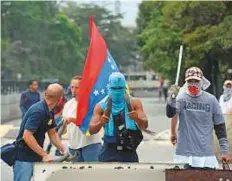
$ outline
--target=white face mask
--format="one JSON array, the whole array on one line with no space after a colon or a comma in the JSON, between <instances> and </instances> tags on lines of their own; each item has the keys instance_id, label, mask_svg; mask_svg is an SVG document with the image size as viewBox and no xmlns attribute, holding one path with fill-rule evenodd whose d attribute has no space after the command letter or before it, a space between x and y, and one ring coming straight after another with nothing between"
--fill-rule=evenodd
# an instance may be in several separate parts
<instances>
[{"instance_id":1,"label":"white face mask","mask_svg":"<svg viewBox=\"0 0 232 181\"><path fill-rule=\"evenodd\" d=\"M201 90L205 90L212 84L203 76L201 81L200 82L200 91L198 95L200 95L203 91ZM187 94L191 95L193 94L190 94L188 87L188 85L189 85L187 81L186 81L183 87L185 88L183 89ZM199 87L199 85L195 85L198 87Z\"/></svg>"},{"instance_id":2,"label":"white face mask","mask_svg":"<svg viewBox=\"0 0 232 181\"><path fill-rule=\"evenodd\" d=\"M230 99L232 96L232 88L231 88L224 86L223 88L224 90L223 95L224 101L226 101L230 100Z\"/></svg>"},{"instance_id":3,"label":"white face mask","mask_svg":"<svg viewBox=\"0 0 232 181\"><path fill-rule=\"evenodd\" d=\"M200 95L202 91L201 90L202 85L201 87L201 81L199 82L187 82L187 93L191 95L192 96L196 96Z\"/></svg>"}]
</instances>

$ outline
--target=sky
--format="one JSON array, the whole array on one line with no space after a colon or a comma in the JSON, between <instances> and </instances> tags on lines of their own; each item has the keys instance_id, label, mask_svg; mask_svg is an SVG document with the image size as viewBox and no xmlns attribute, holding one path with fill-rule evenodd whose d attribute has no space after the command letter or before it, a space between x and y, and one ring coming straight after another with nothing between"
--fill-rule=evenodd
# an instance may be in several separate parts
<instances>
[{"instance_id":1,"label":"sky","mask_svg":"<svg viewBox=\"0 0 232 181\"><path fill-rule=\"evenodd\" d=\"M142 0L119 0L121 4L120 8L120 12L122 13L124 17L122 21L122 24L126 26L136 26L136 17L137 17L139 2L140 4ZM115 2L116 0L80 0L76 0L76 2L81 4L82 3L95 3L101 6L103 6L110 10L114 12L115 10Z\"/></svg>"}]
</instances>

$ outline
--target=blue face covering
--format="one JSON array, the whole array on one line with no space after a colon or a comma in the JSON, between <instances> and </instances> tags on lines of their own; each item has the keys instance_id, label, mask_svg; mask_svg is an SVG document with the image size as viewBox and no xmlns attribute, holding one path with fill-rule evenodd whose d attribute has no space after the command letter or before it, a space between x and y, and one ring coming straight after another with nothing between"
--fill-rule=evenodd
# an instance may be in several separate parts
<instances>
[{"instance_id":1,"label":"blue face covering","mask_svg":"<svg viewBox=\"0 0 232 181\"><path fill-rule=\"evenodd\" d=\"M121 110L125 108L125 101L126 85L126 81L124 75L118 72L114 72L116 73L112 73L109 78L109 90L108 94L112 99L112 113L115 114L119 113Z\"/></svg>"},{"instance_id":2,"label":"blue face covering","mask_svg":"<svg viewBox=\"0 0 232 181\"><path fill-rule=\"evenodd\" d=\"M107 136L115 136L115 128L114 121L112 117L117 115L123 110L125 110L125 114L126 128L133 130L137 130L137 128L136 123L132 120L130 118L128 114L128 108L126 105L125 95L126 93L126 82L125 78L121 73L117 72L118 73L113 73L109 78L109 87L108 96L112 98L112 114L110 120L104 127L104 134ZM104 111L107 107L108 99L108 97L106 97L105 100L100 103L100 105Z\"/></svg>"},{"instance_id":3,"label":"blue face covering","mask_svg":"<svg viewBox=\"0 0 232 181\"><path fill-rule=\"evenodd\" d=\"M118 90L114 90L110 88L109 92L109 96L111 97L113 102L118 103L120 103L124 101L125 89Z\"/></svg>"}]
</instances>

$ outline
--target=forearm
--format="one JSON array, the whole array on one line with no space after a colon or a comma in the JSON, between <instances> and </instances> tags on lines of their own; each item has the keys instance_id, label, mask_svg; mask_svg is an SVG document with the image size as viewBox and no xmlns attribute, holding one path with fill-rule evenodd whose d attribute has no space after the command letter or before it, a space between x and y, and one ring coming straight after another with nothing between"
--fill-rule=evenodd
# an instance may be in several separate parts
<instances>
[{"instance_id":1,"label":"forearm","mask_svg":"<svg viewBox=\"0 0 232 181\"><path fill-rule=\"evenodd\" d=\"M104 114L104 112L101 107L97 104L94 109L94 114L90 123L89 130L90 134L92 135L98 133L104 125L105 124L107 124L105 123L109 121L103 121L102 120L102 116L103 118L103 120L105 119L108 120L110 119L108 117L104 118L106 117L102 114Z\"/></svg>"},{"instance_id":2,"label":"forearm","mask_svg":"<svg viewBox=\"0 0 232 181\"><path fill-rule=\"evenodd\" d=\"M227 153L229 152L229 148L226 132L226 128L225 123L221 123L223 124L215 125L214 126L215 133L217 137L219 142L220 148L221 153Z\"/></svg>"},{"instance_id":3,"label":"forearm","mask_svg":"<svg viewBox=\"0 0 232 181\"><path fill-rule=\"evenodd\" d=\"M171 135L176 135L176 131L177 119L177 115L175 115L171 120Z\"/></svg>"},{"instance_id":4,"label":"forearm","mask_svg":"<svg viewBox=\"0 0 232 181\"><path fill-rule=\"evenodd\" d=\"M146 116L142 113L140 114L138 114L138 118L139 119L135 120L140 128L142 129L146 129L148 126L148 120Z\"/></svg>"},{"instance_id":5,"label":"forearm","mask_svg":"<svg viewBox=\"0 0 232 181\"><path fill-rule=\"evenodd\" d=\"M51 139L52 144L60 150L62 150L60 149L64 146L63 145L57 133L55 132L51 134L49 134L50 141Z\"/></svg>"},{"instance_id":6,"label":"forearm","mask_svg":"<svg viewBox=\"0 0 232 181\"><path fill-rule=\"evenodd\" d=\"M89 130L90 134L95 134L99 132L103 126L101 122L102 121L96 121L98 122L91 123L89 127Z\"/></svg>"},{"instance_id":7,"label":"forearm","mask_svg":"<svg viewBox=\"0 0 232 181\"><path fill-rule=\"evenodd\" d=\"M47 155L47 154L43 149L38 143L33 135L33 134L24 133L23 138L23 139L28 146L30 148L36 153L40 156L43 157Z\"/></svg>"}]
</instances>

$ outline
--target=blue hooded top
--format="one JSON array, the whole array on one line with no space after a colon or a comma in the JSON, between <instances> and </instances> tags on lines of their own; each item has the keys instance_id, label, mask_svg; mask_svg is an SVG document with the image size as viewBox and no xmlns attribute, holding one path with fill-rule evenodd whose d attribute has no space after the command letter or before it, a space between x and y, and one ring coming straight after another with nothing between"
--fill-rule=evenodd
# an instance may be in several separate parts
<instances>
[{"instance_id":1,"label":"blue hooded top","mask_svg":"<svg viewBox=\"0 0 232 181\"><path fill-rule=\"evenodd\" d=\"M110 119L108 123L104 125L105 142L106 141L107 136L108 138L112 138L107 140L112 140L108 142L114 142L116 141L115 134L115 129L113 117L114 116L118 115L123 110L125 110L125 124L127 129L136 130L137 130L137 126L135 122L136 121L131 120L128 114L128 109L125 98L126 90L126 81L124 75L118 72L117 72L110 74L109 81L109 87L108 96L107 96L99 103L102 109L105 111L107 107L108 99L110 96L112 100L112 107Z\"/></svg>"}]
</instances>

